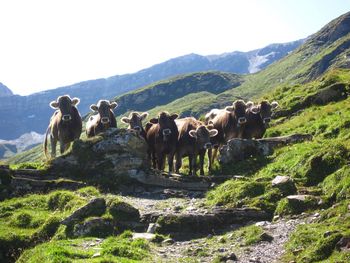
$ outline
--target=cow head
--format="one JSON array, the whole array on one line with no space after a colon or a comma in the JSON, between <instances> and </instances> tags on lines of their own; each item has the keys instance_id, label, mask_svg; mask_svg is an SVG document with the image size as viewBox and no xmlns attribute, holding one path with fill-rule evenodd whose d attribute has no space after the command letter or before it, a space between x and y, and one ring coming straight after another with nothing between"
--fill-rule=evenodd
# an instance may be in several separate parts
<instances>
[{"instance_id":1,"label":"cow head","mask_svg":"<svg viewBox=\"0 0 350 263\"><path fill-rule=\"evenodd\" d=\"M254 114L260 114L262 120L266 128L269 124L271 120L272 111L277 108L279 104L275 101L274 101L270 104L267 100L263 100L259 105L255 106L250 109Z\"/></svg>"},{"instance_id":2,"label":"cow head","mask_svg":"<svg viewBox=\"0 0 350 263\"><path fill-rule=\"evenodd\" d=\"M198 149L208 149L212 148L212 143L211 145L210 137L213 137L217 135L218 133L218 131L217 130L207 126L203 125L201 125L195 130L193 130L189 131L189 135L197 140L196 141L196 142Z\"/></svg>"},{"instance_id":3,"label":"cow head","mask_svg":"<svg viewBox=\"0 0 350 263\"><path fill-rule=\"evenodd\" d=\"M153 118L149 121L154 124L158 123L159 127L159 136L163 138L163 141L168 141L171 136L173 131L176 130L177 132L177 127L175 121L175 120L178 116L178 114L171 114L171 115L167 112L164 111L159 114L158 118Z\"/></svg>"},{"instance_id":4,"label":"cow head","mask_svg":"<svg viewBox=\"0 0 350 263\"><path fill-rule=\"evenodd\" d=\"M131 112L129 115L129 117L123 117L121 118L121 122L128 124L129 124L129 127L127 128L134 130L138 133L140 133L141 132L143 128L142 121L146 119L147 118L149 114L146 112L139 114L141 113L135 112Z\"/></svg>"},{"instance_id":5,"label":"cow head","mask_svg":"<svg viewBox=\"0 0 350 263\"><path fill-rule=\"evenodd\" d=\"M247 120L246 117L246 110L247 106L245 102L242 100L236 100L232 105L225 108L225 110L234 115L237 121L237 127L239 127L244 124L245 124Z\"/></svg>"},{"instance_id":6,"label":"cow head","mask_svg":"<svg viewBox=\"0 0 350 263\"><path fill-rule=\"evenodd\" d=\"M90 107L90 109L94 112L98 112L99 116L100 114L101 123L105 125L110 123L111 122L110 117L110 111L117 107L118 104L115 102L110 103L109 101L105 100L99 100L97 104L92 104Z\"/></svg>"},{"instance_id":7,"label":"cow head","mask_svg":"<svg viewBox=\"0 0 350 263\"><path fill-rule=\"evenodd\" d=\"M62 95L64 96L59 96L56 101L54 101L50 102L50 107L52 107L52 108L60 111L62 115L62 121L66 122L71 120L72 118L72 108L78 105L80 101L80 99L79 98L75 98L71 99L69 95Z\"/></svg>"}]
</instances>

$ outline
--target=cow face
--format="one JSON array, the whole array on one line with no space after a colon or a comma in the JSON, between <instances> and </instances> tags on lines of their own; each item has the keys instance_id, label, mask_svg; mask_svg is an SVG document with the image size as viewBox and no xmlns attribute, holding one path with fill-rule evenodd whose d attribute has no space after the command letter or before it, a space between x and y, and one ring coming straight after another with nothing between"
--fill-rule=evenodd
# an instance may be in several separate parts
<instances>
[{"instance_id":1,"label":"cow face","mask_svg":"<svg viewBox=\"0 0 350 263\"><path fill-rule=\"evenodd\" d=\"M210 137L213 137L217 135L218 133L219 132L215 129L207 129L209 128L204 125L200 125L196 130L193 130L189 131L189 135L194 138L196 139L197 148L200 149L208 149L212 148L212 145L210 141Z\"/></svg>"},{"instance_id":2,"label":"cow face","mask_svg":"<svg viewBox=\"0 0 350 263\"><path fill-rule=\"evenodd\" d=\"M271 120L272 111L278 107L278 103L275 101L270 104L268 101L264 100L259 105L252 108L251 109L252 112L256 114L260 114L262 120L266 128L269 124Z\"/></svg>"},{"instance_id":3,"label":"cow face","mask_svg":"<svg viewBox=\"0 0 350 263\"><path fill-rule=\"evenodd\" d=\"M177 131L177 127L175 121L175 120L178 116L177 114L173 114L171 115L167 112L161 112L158 117L158 119L151 119L150 122L159 124L159 134L163 139L163 141L168 141L171 136L173 130L176 129Z\"/></svg>"},{"instance_id":4,"label":"cow face","mask_svg":"<svg viewBox=\"0 0 350 263\"><path fill-rule=\"evenodd\" d=\"M122 117L121 120L124 123L129 124L129 129L135 130L136 132L140 133L142 130L142 121L146 119L147 118L149 114L146 112L140 114L137 112L133 112L131 113L130 113L129 117Z\"/></svg>"},{"instance_id":5,"label":"cow face","mask_svg":"<svg viewBox=\"0 0 350 263\"><path fill-rule=\"evenodd\" d=\"M232 106L229 106L225 108L227 112L233 113L237 120L237 127L239 127L244 124L245 124L247 120L245 115L247 106L243 100L238 100L234 102Z\"/></svg>"},{"instance_id":6,"label":"cow face","mask_svg":"<svg viewBox=\"0 0 350 263\"><path fill-rule=\"evenodd\" d=\"M62 121L66 122L71 120L72 118L72 107L76 106L79 104L80 100L79 98L75 98L71 99L69 95L62 95L64 96L59 96L56 101L52 101L50 104L50 105L52 108L60 111L62 116Z\"/></svg>"},{"instance_id":7,"label":"cow face","mask_svg":"<svg viewBox=\"0 0 350 263\"><path fill-rule=\"evenodd\" d=\"M92 104L90 107L90 109L94 112L98 112L98 113L100 116L101 123L105 125L105 124L109 124L111 122L110 117L110 111L117 107L118 104L115 102L110 103L109 101L105 100L101 100L96 104L98 105Z\"/></svg>"}]
</instances>

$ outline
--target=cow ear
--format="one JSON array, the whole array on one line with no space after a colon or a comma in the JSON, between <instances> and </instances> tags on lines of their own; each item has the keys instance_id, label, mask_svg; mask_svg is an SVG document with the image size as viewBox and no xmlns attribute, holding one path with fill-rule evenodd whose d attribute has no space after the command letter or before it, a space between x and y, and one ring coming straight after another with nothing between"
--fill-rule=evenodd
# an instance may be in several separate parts
<instances>
[{"instance_id":1,"label":"cow ear","mask_svg":"<svg viewBox=\"0 0 350 263\"><path fill-rule=\"evenodd\" d=\"M121 120L122 123L129 124L130 122L132 120L126 117L122 117Z\"/></svg>"},{"instance_id":2,"label":"cow ear","mask_svg":"<svg viewBox=\"0 0 350 263\"><path fill-rule=\"evenodd\" d=\"M255 114L258 114L260 112L260 108L256 106L255 106L251 108L250 111Z\"/></svg>"},{"instance_id":3,"label":"cow ear","mask_svg":"<svg viewBox=\"0 0 350 263\"><path fill-rule=\"evenodd\" d=\"M72 104L73 106L77 106L80 102L80 99L76 97L72 99Z\"/></svg>"},{"instance_id":4,"label":"cow ear","mask_svg":"<svg viewBox=\"0 0 350 263\"><path fill-rule=\"evenodd\" d=\"M169 117L173 120L177 119L179 115L175 113L173 114Z\"/></svg>"},{"instance_id":5,"label":"cow ear","mask_svg":"<svg viewBox=\"0 0 350 263\"><path fill-rule=\"evenodd\" d=\"M234 110L234 106L228 106L224 109L228 112L233 112Z\"/></svg>"},{"instance_id":6,"label":"cow ear","mask_svg":"<svg viewBox=\"0 0 350 263\"><path fill-rule=\"evenodd\" d=\"M115 102L111 102L113 103L110 103L110 108L113 109L117 107L119 105Z\"/></svg>"},{"instance_id":7,"label":"cow ear","mask_svg":"<svg viewBox=\"0 0 350 263\"><path fill-rule=\"evenodd\" d=\"M254 106L254 102L250 101L249 100L246 104L247 109L248 108L252 108L250 107Z\"/></svg>"},{"instance_id":8,"label":"cow ear","mask_svg":"<svg viewBox=\"0 0 350 263\"><path fill-rule=\"evenodd\" d=\"M212 137L216 136L218 134L218 130L216 129L211 129L209 132L209 136Z\"/></svg>"},{"instance_id":9,"label":"cow ear","mask_svg":"<svg viewBox=\"0 0 350 263\"><path fill-rule=\"evenodd\" d=\"M93 104L91 106L90 104L90 108L93 112L97 112L98 110L98 109L97 105Z\"/></svg>"},{"instance_id":10,"label":"cow ear","mask_svg":"<svg viewBox=\"0 0 350 263\"><path fill-rule=\"evenodd\" d=\"M196 130L190 130L189 133L190 136L194 138L197 138L197 135Z\"/></svg>"},{"instance_id":11,"label":"cow ear","mask_svg":"<svg viewBox=\"0 0 350 263\"><path fill-rule=\"evenodd\" d=\"M153 124L157 124L158 123L158 119L157 118L153 118L148 121Z\"/></svg>"},{"instance_id":12,"label":"cow ear","mask_svg":"<svg viewBox=\"0 0 350 263\"><path fill-rule=\"evenodd\" d=\"M145 112L141 114L141 121L145 120L149 115L149 113L147 112Z\"/></svg>"},{"instance_id":13,"label":"cow ear","mask_svg":"<svg viewBox=\"0 0 350 263\"><path fill-rule=\"evenodd\" d=\"M274 101L271 103L272 109L275 109L279 106L278 102Z\"/></svg>"},{"instance_id":14,"label":"cow ear","mask_svg":"<svg viewBox=\"0 0 350 263\"><path fill-rule=\"evenodd\" d=\"M51 103L49 104L51 108L56 109L58 109L59 105L59 103L55 101L51 101L53 102L49 102Z\"/></svg>"}]
</instances>

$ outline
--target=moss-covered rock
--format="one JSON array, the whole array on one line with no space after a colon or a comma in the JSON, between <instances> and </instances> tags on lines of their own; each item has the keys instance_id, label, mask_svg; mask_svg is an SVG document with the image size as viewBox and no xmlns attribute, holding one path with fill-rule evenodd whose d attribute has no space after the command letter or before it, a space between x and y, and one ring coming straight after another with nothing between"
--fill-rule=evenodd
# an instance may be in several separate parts
<instances>
[{"instance_id":1,"label":"moss-covered rock","mask_svg":"<svg viewBox=\"0 0 350 263\"><path fill-rule=\"evenodd\" d=\"M310 195L290 195L292 196L288 196L280 201L279 202L277 207L275 211L275 214L280 215L288 215L299 214L305 211L317 208L319 204L320 199Z\"/></svg>"},{"instance_id":2,"label":"moss-covered rock","mask_svg":"<svg viewBox=\"0 0 350 263\"><path fill-rule=\"evenodd\" d=\"M293 180L288 176L276 176L272 181L271 183L273 187L277 188L285 195L291 195L296 193L297 189Z\"/></svg>"},{"instance_id":3,"label":"moss-covered rock","mask_svg":"<svg viewBox=\"0 0 350 263\"><path fill-rule=\"evenodd\" d=\"M127 221L138 222L140 219L140 213L138 209L127 203L120 200L112 200L108 205L108 210L109 212L115 220L120 221Z\"/></svg>"},{"instance_id":4,"label":"moss-covered rock","mask_svg":"<svg viewBox=\"0 0 350 263\"><path fill-rule=\"evenodd\" d=\"M120 184L133 180L132 177L137 177L139 173L142 177L146 172L150 170L150 165L147 153L147 145L144 139L125 129L110 129L106 132L98 136L84 140L75 141L72 146L72 150L66 154L53 160L48 172L52 173L75 178L101 186L105 188L117 188Z\"/></svg>"}]
</instances>

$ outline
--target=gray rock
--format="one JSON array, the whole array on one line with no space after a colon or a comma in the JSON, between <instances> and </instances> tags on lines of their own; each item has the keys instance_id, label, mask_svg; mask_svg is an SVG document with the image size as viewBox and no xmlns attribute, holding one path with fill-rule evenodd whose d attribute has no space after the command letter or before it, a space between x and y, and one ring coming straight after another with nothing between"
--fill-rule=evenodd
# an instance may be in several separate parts
<instances>
[{"instance_id":1,"label":"gray rock","mask_svg":"<svg viewBox=\"0 0 350 263\"><path fill-rule=\"evenodd\" d=\"M297 189L292 179L288 176L276 176L271 182L273 187L279 188L284 195L289 195L293 194L297 192Z\"/></svg>"},{"instance_id":2,"label":"gray rock","mask_svg":"<svg viewBox=\"0 0 350 263\"><path fill-rule=\"evenodd\" d=\"M162 244L168 244L166 245L174 244L175 243L174 239L170 238L168 238L164 240L163 239Z\"/></svg>"},{"instance_id":3,"label":"gray rock","mask_svg":"<svg viewBox=\"0 0 350 263\"><path fill-rule=\"evenodd\" d=\"M106 203L104 198L94 198L96 199L92 199L89 203L73 212L73 213L62 221L61 224L68 225L79 222L80 221L85 218L92 216L99 216L103 214L105 212L106 208Z\"/></svg>"},{"instance_id":4,"label":"gray rock","mask_svg":"<svg viewBox=\"0 0 350 263\"><path fill-rule=\"evenodd\" d=\"M113 217L113 218L118 220L121 221L129 221L138 222L140 219L140 211L128 203L121 201L117 202L112 202L109 206L108 208L110 213Z\"/></svg>"},{"instance_id":5,"label":"gray rock","mask_svg":"<svg viewBox=\"0 0 350 263\"><path fill-rule=\"evenodd\" d=\"M142 238L147 240L150 241L154 240L156 237L156 235L152 233L133 233L132 238L135 239Z\"/></svg>"},{"instance_id":6,"label":"gray rock","mask_svg":"<svg viewBox=\"0 0 350 263\"><path fill-rule=\"evenodd\" d=\"M150 223L147 230L147 233L155 233L160 226L159 224L155 223Z\"/></svg>"},{"instance_id":7,"label":"gray rock","mask_svg":"<svg viewBox=\"0 0 350 263\"><path fill-rule=\"evenodd\" d=\"M74 227L73 232L74 237L83 237L87 236L104 237L115 234L114 233L114 227L111 221L110 220L97 217L98 218L91 218L84 222L76 224Z\"/></svg>"}]
</instances>

